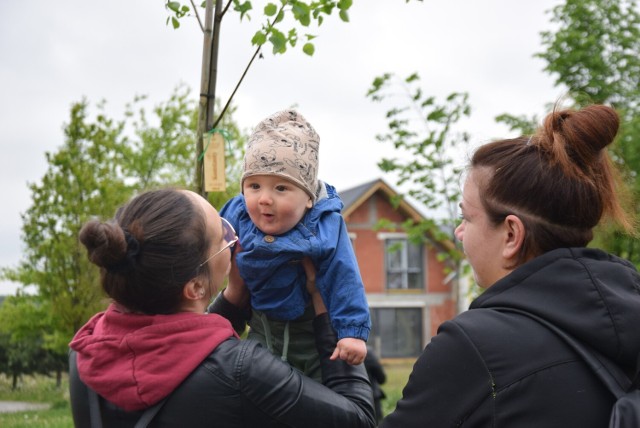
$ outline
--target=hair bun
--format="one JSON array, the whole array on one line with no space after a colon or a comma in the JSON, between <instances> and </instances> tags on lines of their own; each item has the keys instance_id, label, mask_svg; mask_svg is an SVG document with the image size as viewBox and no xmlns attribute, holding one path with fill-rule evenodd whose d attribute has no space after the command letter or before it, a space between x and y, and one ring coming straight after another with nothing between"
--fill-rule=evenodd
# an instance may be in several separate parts
<instances>
[{"instance_id":1,"label":"hair bun","mask_svg":"<svg viewBox=\"0 0 640 428\"><path fill-rule=\"evenodd\" d=\"M81 242L87 248L89 260L100 267L106 267L118 264L127 256L127 244L124 231L118 224L112 223L104 223L97 220L92 220L85 224L80 232L79 238Z\"/></svg>"},{"instance_id":2,"label":"hair bun","mask_svg":"<svg viewBox=\"0 0 640 428\"><path fill-rule=\"evenodd\" d=\"M124 234L126 246L124 257L114 263L109 264L105 266L111 273L125 273L130 271L134 268L137 256L140 250L140 242L132 235L128 231L124 230Z\"/></svg>"},{"instance_id":3,"label":"hair bun","mask_svg":"<svg viewBox=\"0 0 640 428\"><path fill-rule=\"evenodd\" d=\"M600 152L613 142L618 132L620 120L618 114L613 108L602 105L591 105L579 110L555 110L547 116L542 127L540 146L551 155L551 163L560 164L566 172L574 171L580 175L584 173L600 163Z\"/></svg>"},{"instance_id":4,"label":"hair bun","mask_svg":"<svg viewBox=\"0 0 640 428\"><path fill-rule=\"evenodd\" d=\"M617 135L619 127L619 117L617 113L613 108L603 105L591 105L577 111L566 110L555 112L549 115L553 132L555 134L559 133L563 135L566 143L577 149L581 146L586 146L594 152L598 152L612 143Z\"/></svg>"}]
</instances>

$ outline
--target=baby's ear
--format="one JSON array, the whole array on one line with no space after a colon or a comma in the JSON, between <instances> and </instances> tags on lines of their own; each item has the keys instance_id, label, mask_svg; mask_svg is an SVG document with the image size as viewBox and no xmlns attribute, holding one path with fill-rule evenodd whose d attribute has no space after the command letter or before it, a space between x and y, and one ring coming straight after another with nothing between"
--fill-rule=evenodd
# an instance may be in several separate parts
<instances>
[{"instance_id":1,"label":"baby's ear","mask_svg":"<svg viewBox=\"0 0 640 428\"><path fill-rule=\"evenodd\" d=\"M308 209L312 208L313 204L313 202L311 198L309 196L309 198L306 204L306 208Z\"/></svg>"}]
</instances>

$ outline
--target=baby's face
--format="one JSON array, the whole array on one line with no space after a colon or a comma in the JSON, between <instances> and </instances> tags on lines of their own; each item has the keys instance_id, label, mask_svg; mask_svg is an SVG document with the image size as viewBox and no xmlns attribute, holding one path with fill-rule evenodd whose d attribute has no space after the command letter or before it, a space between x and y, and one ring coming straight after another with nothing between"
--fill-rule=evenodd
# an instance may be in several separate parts
<instances>
[{"instance_id":1,"label":"baby's face","mask_svg":"<svg viewBox=\"0 0 640 428\"><path fill-rule=\"evenodd\" d=\"M246 178L243 184L243 192L250 218L257 227L264 233L270 235L280 235L289 231L301 220L305 213L312 205L312 200L306 192L291 182L281 177L268 175L257 175Z\"/></svg>"}]
</instances>

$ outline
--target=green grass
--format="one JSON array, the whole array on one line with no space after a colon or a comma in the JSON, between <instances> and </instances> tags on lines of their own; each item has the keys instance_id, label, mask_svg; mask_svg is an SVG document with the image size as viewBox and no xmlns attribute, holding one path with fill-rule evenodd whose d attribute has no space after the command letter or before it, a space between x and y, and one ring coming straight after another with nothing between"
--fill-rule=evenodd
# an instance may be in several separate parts
<instances>
[{"instance_id":1,"label":"green grass","mask_svg":"<svg viewBox=\"0 0 640 428\"><path fill-rule=\"evenodd\" d=\"M400 360L396 361L382 362L387 376L387 381L381 386L387 397L382 402L382 409L385 416L392 412L395 409L397 401L402 397L402 391L407 382L415 361L413 360Z\"/></svg>"},{"instance_id":2,"label":"green grass","mask_svg":"<svg viewBox=\"0 0 640 428\"><path fill-rule=\"evenodd\" d=\"M0 413L0 425L4 428L21 428L26 427L41 428L74 428L72 417L68 407L61 409L53 409L41 411L36 411L9 413Z\"/></svg>"},{"instance_id":3,"label":"green grass","mask_svg":"<svg viewBox=\"0 0 640 428\"><path fill-rule=\"evenodd\" d=\"M50 404L51 409L11 413L0 413L0 427L7 428L38 427L49 428L74 428L69 403L68 382L65 376L60 387L57 387L55 377L38 376L24 376L20 381L16 390L11 390L11 379L0 375L0 400L7 401L20 401Z\"/></svg>"},{"instance_id":4,"label":"green grass","mask_svg":"<svg viewBox=\"0 0 640 428\"><path fill-rule=\"evenodd\" d=\"M68 382L66 376L63 379L61 387L57 389L55 378L42 376L25 376L19 383L18 387L15 391L11 391L11 379L0 374L0 400L7 401L21 401L50 404L51 408L47 410L32 411L11 413L0 413L0 428L21 428L25 427L52 428L74 428L69 403ZM382 403L384 415L387 415L395 409L396 402L401 398L402 390L406 384L414 362L415 361L396 361L383 363L387 377L387 381L382 387L387 397Z\"/></svg>"}]
</instances>

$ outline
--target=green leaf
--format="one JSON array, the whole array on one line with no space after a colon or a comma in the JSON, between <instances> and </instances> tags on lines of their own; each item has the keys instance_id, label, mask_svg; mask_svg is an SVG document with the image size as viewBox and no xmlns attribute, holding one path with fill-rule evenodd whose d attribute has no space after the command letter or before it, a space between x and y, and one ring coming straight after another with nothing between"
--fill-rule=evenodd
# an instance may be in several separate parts
<instances>
[{"instance_id":1,"label":"green leaf","mask_svg":"<svg viewBox=\"0 0 640 428\"><path fill-rule=\"evenodd\" d=\"M314 54L315 50L315 48L313 44L311 43L305 43L303 47L303 52L308 55L311 56Z\"/></svg>"},{"instance_id":2,"label":"green leaf","mask_svg":"<svg viewBox=\"0 0 640 428\"><path fill-rule=\"evenodd\" d=\"M247 13L248 12L252 9L252 5L250 1L246 1L242 3L238 1L234 1L234 10L240 13L241 19L243 19Z\"/></svg>"},{"instance_id":3,"label":"green leaf","mask_svg":"<svg viewBox=\"0 0 640 428\"><path fill-rule=\"evenodd\" d=\"M179 12L180 8L180 2L170 1L167 3L167 7L171 10L175 12Z\"/></svg>"},{"instance_id":4,"label":"green leaf","mask_svg":"<svg viewBox=\"0 0 640 428\"><path fill-rule=\"evenodd\" d=\"M269 39L273 47L273 53L275 54L282 53L286 52L286 44L287 40L283 33L273 28L271 35Z\"/></svg>"},{"instance_id":5,"label":"green leaf","mask_svg":"<svg viewBox=\"0 0 640 428\"><path fill-rule=\"evenodd\" d=\"M264 14L267 16L274 16L278 11L278 6L273 3L268 3L264 8Z\"/></svg>"},{"instance_id":6,"label":"green leaf","mask_svg":"<svg viewBox=\"0 0 640 428\"><path fill-rule=\"evenodd\" d=\"M405 82L410 83L420 79L418 73L414 73L405 79Z\"/></svg>"},{"instance_id":7,"label":"green leaf","mask_svg":"<svg viewBox=\"0 0 640 428\"><path fill-rule=\"evenodd\" d=\"M294 18L300 22L304 26L309 26L311 17L310 7L306 4L302 2L297 2L292 6L292 11Z\"/></svg>"},{"instance_id":8,"label":"green leaf","mask_svg":"<svg viewBox=\"0 0 640 428\"><path fill-rule=\"evenodd\" d=\"M295 28L294 28L290 30L289 31L287 38L288 41L291 46L294 47L296 46L298 39L297 32Z\"/></svg>"},{"instance_id":9,"label":"green leaf","mask_svg":"<svg viewBox=\"0 0 640 428\"><path fill-rule=\"evenodd\" d=\"M178 19L174 17L172 17L171 20L173 28L176 29L180 27L180 23Z\"/></svg>"},{"instance_id":10,"label":"green leaf","mask_svg":"<svg viewBox=\"0 0 640 428\"><path fill-rule=\"evenodd\" d=\"M349 16L347 11L345 10L340 10L339 14L340 18L343 22L349 22Z\"/></svg>"},{"instance_id":11,"label":"green leaf","mask_svg":"<svg viewBox=\"0 0 640 428\"><path fill-rule=\"evenodd\" d=\"M251 40L252 45L263 46L266 42L266 34L261 30L260 30L256 32Z\"/></svg>"},{"instance_id":12,"label":"green leaf","mask_svg":"<svg viewBox=\"0 0 640 428\"><path fill-rule=\"evenodd\" d=\"M346 11L347 10L352 6L353 2L352 0L339 0L337 6L342 12L342 10Z\"/></svg>"}]
</instances>

